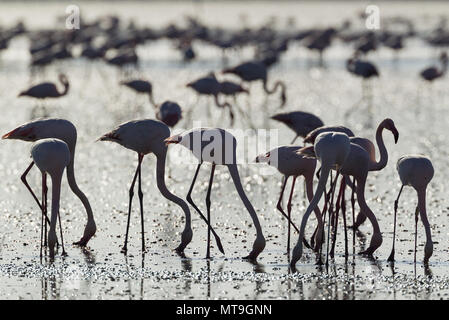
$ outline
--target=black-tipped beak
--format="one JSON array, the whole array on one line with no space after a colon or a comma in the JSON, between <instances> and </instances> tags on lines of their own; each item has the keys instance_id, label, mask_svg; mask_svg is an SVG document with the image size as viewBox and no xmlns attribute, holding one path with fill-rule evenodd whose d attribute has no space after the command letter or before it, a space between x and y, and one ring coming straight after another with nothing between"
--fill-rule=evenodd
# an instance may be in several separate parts
<instances>
[{"instance_id":1,"label":"black-tipped beak","mask_svg":"<svg viewBox=\"0 0 449 320\"><path fill-rule=\"evenodd\" d=\"M395 130L394 128L393 132L395 143L396 144L397 144L399 137L399 133L396 128Z\"/></svg>"},{"instance_id":2,"label":"black-tipped beak","mask_svg":"<svg viewBox=\"0 0 449 320\"><path fill-rule=\"evenodd\" d=\"M168 146L170 144L177 144L181 141L181 137L176 135L171 137L170 137L164 140L166 146Z\"/></svg>"}]
</instances>

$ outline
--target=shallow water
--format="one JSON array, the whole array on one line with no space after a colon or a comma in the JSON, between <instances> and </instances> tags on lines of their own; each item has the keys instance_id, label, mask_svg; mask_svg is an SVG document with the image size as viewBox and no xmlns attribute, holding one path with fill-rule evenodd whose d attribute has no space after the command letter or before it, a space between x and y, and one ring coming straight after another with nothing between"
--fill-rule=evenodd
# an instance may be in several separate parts
<instances>
[{"instance_id":1,"label":"shallow water","mask_svg":"<svg viewBox=\"0 0 449 320\"><path fill-rule=\"evenodd\" d=\"M123 77L116 69L101 62L88 63L79 59L61 62L48 67L44 73L31 76L28 67L27 39L21 37L14 40L8 50L0 53L1 132L5 132L44 113L30 98L17 99L17 93L31 84L46 79L54 81L60 71L66 72L71 84L70 93L65 97L45 104L45 115L70 119L78 128L78 141L75 167L79 186L89 197L99 230L86 251L69 245L82 235L85 219L84 209L63 180L61 211L68 256L64 258L58 254L54 263L39 260L40 212L19 178L29 163L29 143L17 141L2 141L0 147L0 174L3 184L0 200L0 275L2 299L290 299L446 299L449 292L448 231L446 222L449 208L447 193L449 186L448 155L444 133L448 123L449 104L446 77L430 86L421 82L417 75L419 70L435 62L435 52L418 40L410 40L395 64L389 49L382 49L368 57L381 69L381 77L373 82L373 127L386 117L393 118L401 135L397 146L388 132L383 136L389 153L389 163L384 171L369 174L366 197L379 222L384 238L383 246L375 252L375 262L351 253L347 263L344 258L343 231L340 227L335 260L327 267L316 267L313 253L308 249L297 265L297 273L290 273L286 253L287 225L275 208L282 176L272 173L263 175L263 165L245 164L238 167L247 193L257 211L268 243L256 265L240 260L250 250L255 234L250 218L233 187L225 168L218 167L212 192L212 221L223 242L226 255L221 255L212 241L212 260L206 260L206 227L192 209L194 238L182 259L172 251L178 244L183 226L183 212L160 196L155 183L155 158L146 156L143 167L143 178L147 253L142 257L140 250L140 223L136 196L131 224L128 258L120 253L124 238L129 187L136 164L136 155L116 144L93 141L123 121L155 115L147 99L117 85ZM361 99L361 82L345 71L343 62L352 50L336 42L325 55L327 67L320 70L313 65L316 57L300 46L294 44L270 73L271 79L283 79L288 86L286 111L297 110L309 111L321 117L326 124L344 124L353 128L357 135L374 138L375 129L362 126L367 120L367 105ZM234 26L240 13L247 13L249 23L255 25L268 20L276 7L280 28L288 15L296 14L299 26L309 26L319 19L321 25L337 23L365 8L353 3L339 3L331 10L323 10L325 3L292 4L238 3L203 4L200 10L190 3L176 4L114 4L105 8L98 4L82 4L81 9L88 17L119 12L127 19L136 18L140 25L162 26L185 13L197 13L208 23ZM202 120L204 125L226 127L229 119L206 98L199 99L184 85L189 81L222 67L221 52L205 45L195 44L200 59L184 65L170 42L163 40L140 47L141 69L135 73L152 80L156 100L173 99L186 110L194 106L193 118ZM405 153L424 153L433 160L435 176L428 189L428 213L434 240L434 254L427 269L420 263L413 265L415 192L407 187L401 197L394 269L387 262L392 238L393 206L400 184L395 168L396 160ZM258 128L279 129L279 144L288 144L294 135L288 128L265 118L278 111L278 96L264 97L258 84L251 87L252 96L238 98L239 105L250 110L252 123ZM55 26L54 15L64 15L65 7L54 3L29 8L16 3L1 3L0 22L11 23L22 16L28 26L39 27ZM428 18L440 16L442 3L429 4L383 4L381 8L386 15L403 14L422 22L434 22L420 25L424 29L438 23ZM185 197L196 165L171 162L167 185L173 193ZM192 197L203 210L210 167L204 165ZM306 205L303 194L303 184L300 178L297 183L292 214L298 226ZM366 237L357 237L356 253L362 250L372 233L368 222L361 229ZM228 65L251 58L252 49L246 49L240 54L230 54ZM32 187L40 194L40 175L35 167L28 177ZM420 223L418 238L418 260L422 260L425 235ZM175 129L190 128L193 124L183 121ZM238 117L236 128L247 128L247 124ZM313 218L306 231L309 238L313 230L314 222ZM352 107L354 111L346 120L343 114ZM169 147L173 162L177 149ZM204 117L209 106L213 119ZM293 232L292 245L296 242L297 233Z\"/></svg>"}]
</instances>

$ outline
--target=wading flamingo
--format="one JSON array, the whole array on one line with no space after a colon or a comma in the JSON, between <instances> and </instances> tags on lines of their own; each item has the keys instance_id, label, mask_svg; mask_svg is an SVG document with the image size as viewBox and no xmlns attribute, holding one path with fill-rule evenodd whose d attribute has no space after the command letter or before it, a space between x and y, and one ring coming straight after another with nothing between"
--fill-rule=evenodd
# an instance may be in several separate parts
<instances>
[{"instance_id":1,"label":"wading flamingo","mask_svg":"<svg viewBox=\"0 0 449 320\"><path fill-rule=\"evenodd\" d=\"M43 177L43 184L42 188L46 190L46 173L50 175L52 182L52 200L50 224L50 228L48 234L48 242L50 259L53 259L55 254L54 248L57 240L56 231L56 223L58 216L60 222L60 217L59 208L60 202L61 182L64 169L66 168L70 161L70 152L66 143L58 139L43 139L35 142L31 150L31 155L34 161L41 172ZM46 212L46 203L44 203L43 208ZM42 230L41 232L41 249L42 247ZM66 254L64 250L62 254Z\"/></svg>"},{"instance_id":2,"label":"wading flamingo","mask_svg":"<svg viewBox=\"0 0 449 320\"><path fill-rule=\"evenodd\" d=\"M307 134L313 130L324 125L321 119L314 115L310 113L299 111L293 111L295 112L281 113L277 114L271 117L271 119L278 121L286 125L297 134L291 142L292 145L298 137L306 137Z\"/></svg>"},{"instance_id":3,"label":"wading flamingo","mask_svg":"<svg viewBox=\"0 0 449 320\"><path fill-rule=\"evenodd\" d=\"M264 248L266 242L256 213L251 203L248 199L242 186L237 166L236 153L236 148L237 142L234 136L225 130L218 128L195 128L181 134L173 136L165 140L167 144L179 144L190 150L199 162L191 185L187 197L188 202L200 213L200 211L192 200L191 195L200 167L204 161L212 164L211 172L206 199L208 230L207 250L206 257L210 259L210 234L211 230L210 219L210 208L211 204L210 197L214 174L216 165L226 165L239 195L251 217L256 229L256 240L254 241L252 251L244 259L255 261Z\"/></svg>"},{"instance_id":4,"label":"wading flamingo","mask_svg":"<svg viewBox=\"0 0 449 320\"><path fill-rule=\"evenodd\" d=\"M290 264L292 268L293 268L302 255L302 245L307 221L312 211L316 208L325 188L328 177L332 168L335 168L338 172L345 162L350 152L351 148L349 138L346 134L335 132L329 132L325 133L321 133L315 140L314 146L300 149L299 153L308 156L315 156L321 163L321 173L317 187L312 200L309 205L302 219L300 229L299 238L297 243L293 250L292 257Z\"/></svg>"},{"instance_id":5,"label":"wading flamingo","mask_svg":"<svg viewBox=\"0 0 449 320\"><path fill-rule=\"evenodd\" d=\"M169 200L181 207L185 215L185 226L181 236L181 243L176 249L177 252L182 254L187 245L189 244L192 238L191 219L190 211L188 205L181 199L170 192L167 188L165 182L165 166L167 150L163 140L170 136L170 130L167 125L159 121L149 119L126 122L120 125L112 131L101 136L98 140L115 142L126 148L136 152L138 156L138 164L129 191L129 203L127 224L125 242L121 252L127 254L127 249L128 237L132 204L132 200L134 195L134 186L138 175L138 194L140 203L141 223L142 251L145 251L144 225L143 208L143 195L141 183L141 165L145 155L152 153L156 156L156 174L157 186L162 195Z\"/></svg>"},{"instance_id":6,"label":"wading flamingo","mask_svg":"<svg viewBox=\"0 0 449 320\"><path fill-rule=\"evenodd\" d=\"M66 76L62 74L59 75L59 80L62 84L64 86L64 90L61 92L59 92L55 84L50 82L46 82L38 84L20 93L19 97L23 96L27 96L32 97L39 99L51 98L55 98L63 96L67 94L69 89L69 83Z\"/></svg>"},{"instance_id":7,"label":"wading flamingo","mask_svg":"<svg viewBox=\"0 0 449 320\"><path fill-rule=\"evenodd\" d=\"M277 203L277 208L281 213L289 222L288 226L287 247L287 252L290 253L290 223L298 233L300 232L291 220L292 198L296 180L298 176L304 176L305 182L305 186L308 200L311 201L313 197L313 179L316 166L316 159L307 158L297 153L297 150L301 147L295 146L280 146L264 154L260 155L256 158L256 162L267 163L268 165L276 167L277 169L284 177L278 202ZM316 245L314 249L316 252L321 247L323 226L322 216L318 206L315 209L315 213L318 223L318 231L315 236L315 243ZM283 196L287 181L292 176L293 180L290 194L287 206L287 211L288 215L286 215L282 207Z\"/></svg>"},{"instance_id":8,"label":"wading flamingo","mask_svg":"<svg viewBox=\"0 0 449 320\"><path fill-rule=\"evenodd\" d=\"M387 261L394 261L395 249L396 225L396 218L399 198L404 186L411 186L416 190L418 197L418 204L415 213L415 240L414 261L416 264L417 238L417 233L418 213L419 213L426 232L426 242L424 250L424 263L427 263L433 252L433 245L430 226L427 215L426 206L426 192L427 186L433 177L434 175L434 169L430 159L426 157L418 155L409 155L400 157L397 163L397 170L399 174L402 185L394 205L394 223L393 244L391 253Z\"/></svg>"},{"instance_id":9,"label":"wading flamingo","mask_svg":"<svg viewBox=\"0 0 449 320\"><path fill-rule=\"evenodd\" d=\"M48 138L55 138L64 141L68 146L70 153L70 161L67 167L67 180L71 190L81 201L87 213L87 221L82 238L73 244L85 247L96 231L96 226L92 210L88 199L84 193L79 188L75 178L74 167L75 151L77 139L77 132L76 128L69 120L52 118L48 119L40 119L29 122L22 125L2 136L2 139L11 139L35 142L38 140ZM20 177L22 181L30 192L37 203L42 210L41 204L27 182L26 177L34 164L34 160Z\"/></svg>"}]
</instances>

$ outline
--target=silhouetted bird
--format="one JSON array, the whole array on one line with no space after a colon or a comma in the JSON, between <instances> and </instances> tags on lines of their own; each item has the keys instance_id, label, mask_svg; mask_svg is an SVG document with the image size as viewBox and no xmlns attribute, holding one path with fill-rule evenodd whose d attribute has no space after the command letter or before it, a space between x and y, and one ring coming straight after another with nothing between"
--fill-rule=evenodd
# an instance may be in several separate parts
<instances>
[{"instance_id":1,"label":"silhouetted bird","mask_svg":"<svg viewBox=\"0 0 449 320\"><path fill-rule=\"evenodd\" d=\"M310 113L298 111L283 113L277 114L271 117L271 119L284 123L286 125L297 134L291 143L292 145L299 136L304 138L308 133L317 128L324 126L324 124L321 119L314 115Z\"/></svg>"},{"instance_id":2,"label":"silhouetted bird","mask_svg":"<svg viewBox=\"0 0 449 320\"><path fill-rule=\"evenodd\" d=\"M446 52L444 52L440 55L441 69L439 69L436 67L431 67L424 69L426 70L421 71L420 76L425 80L430 82L436 79L441 77L446 73L448 64L448 57Z\"/></svg>"},{"instance_id":3,"label":"silhouetted bird","mask_svg":"<svg viewBox=\"0 0 449 320\"><path fill-rule=\"evenodd\" d=\"M67 94L69 89L69 83L66 76L62 74L59 75L59 80L62 84L64 86L64 90L61 92L59 92L55 84L50 82L47 82L36 85L20 93L18 97L24 96L28 96L40 99L51 98L55 98L63 96Z\"/></svg>"},{"instance_id":4,"label":"silhouetted bird","mask_svg":"<svg viewBox=\"0 0 449 320\"><path fill-rule=\"evenodd\" d=\"M156 103L154 102L152 89L152 85L150 82L143 80L132 80L128 81L123 81L119 83L126 86L129 88L133 89L135 92L144 94L148 94L149 96L150 103L155 107L156 107Z\"/></svg>"}]
</instances>

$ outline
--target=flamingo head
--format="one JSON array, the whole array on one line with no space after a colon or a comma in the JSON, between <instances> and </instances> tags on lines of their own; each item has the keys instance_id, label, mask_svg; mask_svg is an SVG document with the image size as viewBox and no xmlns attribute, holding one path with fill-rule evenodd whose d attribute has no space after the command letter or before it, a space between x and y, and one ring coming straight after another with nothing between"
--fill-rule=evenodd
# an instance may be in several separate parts
<instances>
[{"instance_id":1,"label":"flamingo head","mask_svg":"<svg viewBox=\"0 0 449 320\"><path fill-rule=\"evenodd\" d=\"M264 154L262 154L256 157L255 162L258 163L268 163L266 164L270 165L270 158L271 154L272 153L268 152Z\"/></svg>"},{"instance_id":2,"label":"flamingo head","mask_svg":"<svg viewBox=\"0 0 449 320\"><path fill-rule=\"evenodd\" d=\"M179 144L182 140L182 136L178 135L173 135L175 136L172 136L164 140L166 146L168 146L170 144Z\"/></svg>"},{"instance_id":3,"label":"flamingo head","mask_svg":"<svg viewBox=\"0 0 449 320\"><path fill-rule=\"evenodd\" d=\"M25 124L25 125L20 126L2 136L2 139L13 139L33 142L37 140L38 140L35 133L34 127L29 124Z\"/></svg>"},{"instance_id":4,"label":"flamingo head","mask_svg":"<svg viewBox=\"0 0 449 320\"><path fill-rule=\"evenodd\" d=\"M392 133L394 137L395 143L397 143L399 138L399 133L395 125L393 120L389 118L383 120L382 125L384 128L392 132Z\"/></svg>"}]
</instances>

